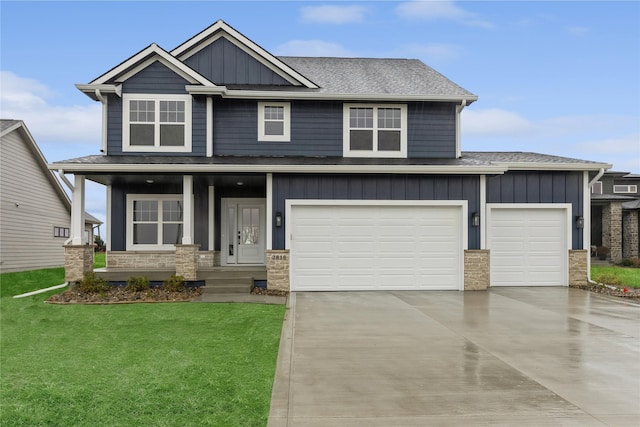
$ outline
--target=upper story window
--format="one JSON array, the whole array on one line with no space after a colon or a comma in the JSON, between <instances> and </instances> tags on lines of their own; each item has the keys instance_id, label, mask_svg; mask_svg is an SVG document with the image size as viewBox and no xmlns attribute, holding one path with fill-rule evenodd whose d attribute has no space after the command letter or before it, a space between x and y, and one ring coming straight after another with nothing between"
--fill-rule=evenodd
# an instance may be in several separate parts
<instances>
[{"instance_id":1,"label":"upper story window","mask_svg":"<svg viewBox=\"0 0 640 427\"><path fill-rule=\"evenodd\" d=\"M591 190L591 194L602 194L603 192L602 182L601 181L597 181L592 185Z\"/></svg>"},{"instance_id":2,"label":"upper story window","mask_svg":"<svg viewBox=\"0 0 640 427\"><path fill-rule=\"evenodd\" d=\"M150 152L154 151L167 152L186 152L191 151L191 97L187 95L157 95L123 94L123 151L137 151Z\"/></svg>"},{"instance_id":3,"label":"upper story window","mask_svg":"<svg viewBox=\"0 0 640 427\"><path fill-rule=\"evenodd\" d=\"M343 133L343 156L348 157L407 157L407 105L383 104L378 105L362 104L344 104Z\"/></svg>"},{"instance_id":4,"label":"upper story window","mask_svg":"<svg viewBox=\"0 0 640 427\"><path fill-rule=\"evenodd\" d=\"M613 187L613 191L614 193L633 194L637 193L637 185L614 185Z\"/></svg>"},{"instance_id":5,"label":"upper story window","mask_svg":"<svg viewBox=\"0 0 640 427\"><path fill-rule=\"evenodd\" d=\"M258 102L258 140L263 141L290 142L290 103L282 102Z\"/></svg>"}]
</instances>

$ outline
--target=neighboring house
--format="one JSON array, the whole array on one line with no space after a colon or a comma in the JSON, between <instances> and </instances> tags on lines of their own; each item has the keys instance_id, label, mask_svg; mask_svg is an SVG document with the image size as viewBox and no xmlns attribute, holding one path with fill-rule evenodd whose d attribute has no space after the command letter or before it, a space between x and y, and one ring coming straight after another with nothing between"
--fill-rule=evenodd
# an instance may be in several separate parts
<instances>
[{"instance_id":1,"label":"neighboring house","mask_svg":"<svg viewBox=\"0 0 640 427\"><path fill-rule=\"evenodd\" d=\"M63 266L65 261L63 245L70 237L70 218L71 202L58 180L48 168L44 157L23 121L19 120L0 120L0 272L9 272ZM98 225L102 222L88 215L83 229L85 242L93 242L93 225Z\"/></svg>"},{"instance_id":2,"label":"neighboring house","mask_svg":"<svg viewBox=\"0 0 640 427\"><path fill-rule=\"evenodd\" d=\"M640 175L625 172L607 171L591 188L591 214L592 218L591 231L592 255L596 255L599 247L605 247L608 259L615 263L619 262L623 259L639 257L640 245L638 234L640 223L639 213L640 207Z\"/></svg>"},{"instance_id":3,"label":"neighboring house","mask_svg":"<svg viewBox=\"0 0 640 427\"><path fill-rule=\"evenodd\" d=\"M87 84L76 85L87 96L103 104L102 154L53 163L50 167L76 175L74 202L82 206L84 178L107 185L107 269L129 268L139 270L165 268L193 280L222 266L227 270L249 265L266 267L269 287L295 290L476 289L489 286L564 285L586 281L589 241L589 181L611 165L534 153L468 152L461 151L460 112L478 98L416 59L275 57L220 20L169 52L153 43ZM77 235L67 252L70 259L82 254ZM80 267L67 272L69 280L77 280L84 272Z\"/></svg>"}]
</instances>

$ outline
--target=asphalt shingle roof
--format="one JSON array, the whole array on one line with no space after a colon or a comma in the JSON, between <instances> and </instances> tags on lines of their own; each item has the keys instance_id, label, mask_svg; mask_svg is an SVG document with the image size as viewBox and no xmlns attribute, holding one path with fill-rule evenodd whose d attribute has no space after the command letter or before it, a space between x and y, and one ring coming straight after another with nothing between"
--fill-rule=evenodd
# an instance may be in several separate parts
<instances>
[{"instance_id":1,"label":"asphalt shingle roof","mask_svg":"<svg viewBox=\"0 0 640 427\"><path fill-rule=\"evenodd\" d=\"M4 119L0 119L0 132L4 132L7 128L8 129L20 121L18 120Z\"/></svg>"},{"instance_id":2,"label":"asphalt shingle roof","mask_svg":"<svg viewBox=\"0 0 640 427\"><path fill-rule=\"evenodd\" d=\"M284 56L279 59L318 85L320 93L345 94L380 94L471 97L475 95L456 84L419 60L415 59L342 58L328 57L288 57Z\"/></svg>"}]
</instances>

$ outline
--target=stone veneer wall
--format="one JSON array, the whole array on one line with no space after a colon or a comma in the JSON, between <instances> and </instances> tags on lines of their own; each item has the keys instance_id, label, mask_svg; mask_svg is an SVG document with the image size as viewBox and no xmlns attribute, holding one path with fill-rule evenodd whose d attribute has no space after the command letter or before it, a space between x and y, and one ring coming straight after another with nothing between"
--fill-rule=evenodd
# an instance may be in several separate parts
<instances>
[{"instance_id":1,"label":"stone veneer wall","mask_svg":"<svg viewBox=\"0 0 640 427\"><path fill-rule=\"evenodd\" d=\"M490 250L464 250L464 290L486 290L490 284Z\"/></svg>"},{"instance_id":2,"label":"stone veneer wall","mask_svg":"<svg viewBox=\"0 0 640 427\"><path fill-rule=\"evenodd\" d=\"M267 285L268 289L272 289L288 291L290 290L289 274L289 268L290 264L289 257L289 250L267 250L266 253L267 281Z\"/></svg>"},{"instance_id":3,"label":"stone veneer wall","mask_svg":"<svg viewBox=\"0 0 640 427\"><path fill-rule=\"evenodd\" d=\"M199 251L197 255L198 257L198 268L211 268L220 266L220 255L219 251Z\"/></svg>"},{"instance_id":4,"label":"stone veneer wall","mask_svg":"<svg viewBox=\"0 0 640 427\"><path fill-rule=\"evenodd\" d=\"M623 258L631 258L639 256L638 218L638 210L627 210L623 212L623 247L622 254Z\"/></svg>"},{"instance_id":5,"label":"stone veneer wall","mask_svg":"<svg viewBox=\"0 0 640 427\"><path fill-rule=\"evenodd\" d=\"M603 246L609 248L609 258L612 262L617 263L621 261L622 257L622 202L611 202L602 207L602 232Z\"/></svg>"},{"instance_id":6,"label":"stone veneer wall","mask_svg":"<svg viewBox=\"0 0 640 427\"><path fill-rule=\"evenodd\" d=\"M184 277L185 280L197 280L198 260L198 254L200 245L184 244L176 244L175 261L176 275Z\"/></svg>"},{"instance_id":7,"label":"stone veneer wall","mask_svg":"<svg viewBox=\"0 0 640 427\"><path fill-rule=\"evenodd\" d=\"M588 265L588 250L569 250L569 286L574 287L584 286L587 285L587 279L588 275L587 271Z\"/></svg>"},{"instance_id":8,"label":"stone veneer wall","mask_svg":"<svg viewBox=\"0 0 640 427\"><path fill-rule=\"evenodd\" d=\"M80 281L86 273L90 273L93 271L94 257L94 245L68 245L64 247L65 251L65 281L71 283Z\"/></svg>"},{"instance_id":9,"label":"stone veneer wall","mask_svg":"<svg viewBox=\"0 0 640 427\"><path fill-rule=\"evenodd\" d=\"M176 257L175 252L171 251L158 252L138 251L109 251L107 254L107 268L142 269L174 269L176 264Z\"/></svg>"}]
</instances>

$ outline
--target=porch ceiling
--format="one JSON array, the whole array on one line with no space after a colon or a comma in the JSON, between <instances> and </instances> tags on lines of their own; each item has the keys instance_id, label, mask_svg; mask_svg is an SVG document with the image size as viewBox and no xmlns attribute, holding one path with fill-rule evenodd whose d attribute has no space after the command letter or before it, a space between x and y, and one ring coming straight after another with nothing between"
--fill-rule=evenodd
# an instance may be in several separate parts
<instances>
[{"instance_id":1,"label":"porch ceiling","mask_svg":"<svg viewBox=\"0 0 640 427\"><path fill-rule=\"evenodd\" d=\"M183 174L112 174L88 174L86 179L105 185L138 185L142 184L147 185L182 185ZM237 186L252 187L266 187L266 176L263 174L190 174L200 183L204 182L208 185L223 187L233 187Z\"/></svg>"}]
</instances>

